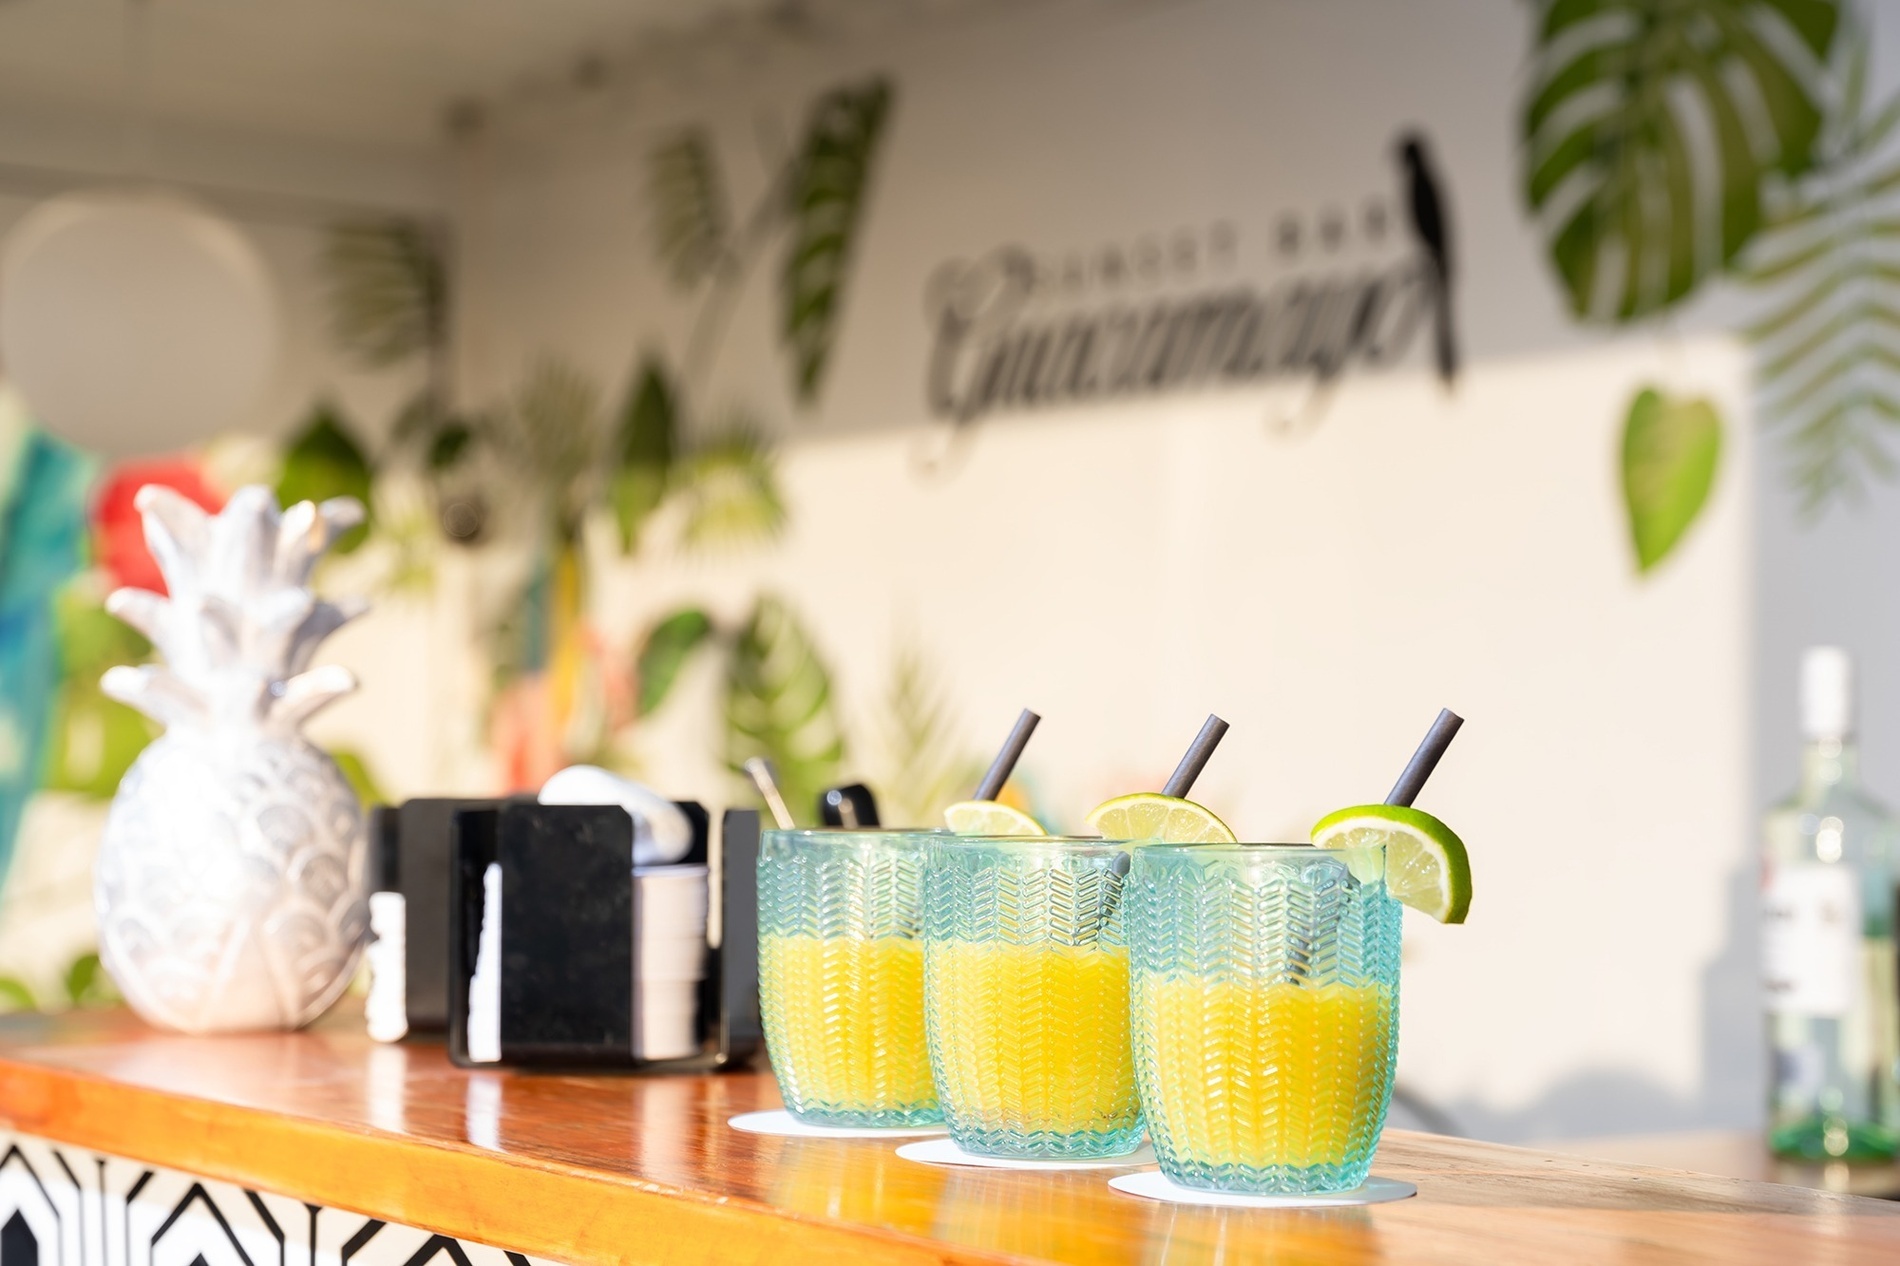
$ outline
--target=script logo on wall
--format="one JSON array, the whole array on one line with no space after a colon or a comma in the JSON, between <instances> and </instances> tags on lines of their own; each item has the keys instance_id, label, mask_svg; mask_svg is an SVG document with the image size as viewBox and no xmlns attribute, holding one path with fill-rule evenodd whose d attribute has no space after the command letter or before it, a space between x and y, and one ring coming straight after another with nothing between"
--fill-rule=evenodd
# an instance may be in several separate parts
<instances>
[{"instance_id":1,"label":"script logo on wall","mask_svg":"<svg viewBox=\"0 0 1900 1266\"><path fill-rule=\"evenodd\" d=\"M1272 272L1281 274L1263 283L1244 279L1241 231L1232 222L1093 250L1041 254L1021 245L1004 245L978 259L947 262L934 271L925 302L933 338L926 389L931 413L961 425L998 412L1093 402L1305 376L1323 388L1354 366L1381 367L1400 362L1427 328L1436 372L1449 385L1457 373L1458 355L1452 300L1453 266L1447 201L1425 138L1413 132L1395 142L1396 195L1370 197L1356 213L1333 209L1305 219L1284 216L1271 226Z\"/></svg>"}]
</instances>

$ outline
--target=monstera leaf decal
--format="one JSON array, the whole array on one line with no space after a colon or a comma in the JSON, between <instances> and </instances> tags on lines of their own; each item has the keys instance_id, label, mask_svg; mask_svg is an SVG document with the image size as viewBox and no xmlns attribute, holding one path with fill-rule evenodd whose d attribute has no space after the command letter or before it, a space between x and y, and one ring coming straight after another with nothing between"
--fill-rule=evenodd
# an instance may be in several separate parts
<instances>
[{"instance_id":1,"label":"monstera leaf decal","mask_svg":"<svg viewBox=\"0 0 1900 1266\"><path fill-rule=\"evenodd\" d=\"M1672 401L1653 389L1645 389L1633 400L1625 426L1622 449L1622 481L1634 549L1640 573L1650 571L1672 552L1704 507L1716 476L1721 444L1721 424L1714 407L1704 400Z\"/></svg>"},{"instance_id":2,"label":"monstera leaf decal","mask_svg":"<svg viewBox=\"0 0 1900 1266\"><path fill-rule=\"evenodd\" d=\"M1543 8L1529 100L1523 121L1528 201L1544 221L1551 256L1578 316L1627 321L1667 308L1687 295L1707 274L1730 265L1763 222L1763 194L1771 176L1795 177L1811 168L1822 115L1814 85L1823 74L1840 17L1835 0L1552 0Z\"/></svg>"},{"instance_id":3,"label":"monstera leaf decal","mask_svg":"<svg viewBox=\"0 0 1900 1266\"><path fill-rule=\"evenodd\" d=\"M684 666L698 648L715 634L712 619L700 608L686 608L671 614L658 622L647 634L636 658L636 715L643 717L650 715L665 701Z\"/></svg>"},{"instance_id":4,"label":"monstera leaf decal","mask_svg":"<svg viewBox=\"0 0 1900 1266\"><path fill-rule=\"evenodd\" d=\"M1820 145L1824 170L1802 184L1789 211L1766 230L1748 256L1745 276L1764 290L1767 312L1743 331L1756 348L1757 411L1768 431L1779 434L1789 461L1789 479L1805 511L1812 516L1835 496L1857 496L1871 477L1889 478L1895 470L1887 442L1900 422L1900 354L1893 349L1900 334L1900 148L1892 144L1900 117L1900 96L1875 112L1866 104L1866 45L1857 43L1843 79L1842 106Z\"/></svg>"},{"instance_id":5,"label":"monstera leaf decal","mask_svg":"<svg viewBox=\"0 0 1900 1266\"><path fill-rule=\"evenodd\" d=\"M642 361L635 384L623 408L618 435L615 440L617 462L610 484L610 499L619 531L623 554L638 548L640 528L665 498L676 447L678 426L676 396L662 361L650 355Z\"/></svg>"},{"instance_id":6,"label":"monstera leaf decal","mask_svg":"<svg viewBox=\"0 0 1900 1266\"><path fill-rule=\"evenodd\" d=\"M798 401L807 406L816 399L833 342L855 238L862 218L872 164L892 93L888 82L878 78L860 86L837 89L826 94L813 106L800 156L792 172L787 195L793 228L781 278L782 332L793 356L793 378Z\"/></svg>"},{"instance_id":7,"label":"monstera leaf decal","mask_svg":"<svg viewBox=\"0 0 1900 1266\"><path fill-rule=\"evenodd\" d=\"M843 731L830 674L813 639L784 600L769 594L760 597L742 626L722 627L700 607L687 607L666 615L648 629L635 659L638 716L647 717L660 708L670 696L685 667L702 649L713 648L724 661L723 709L724 717L723 758L736 774L748 758L762 755L773 762L788 805L798 814L808 814L822 789L837 781L844 755Z\"/></svg>"}]
</instances>

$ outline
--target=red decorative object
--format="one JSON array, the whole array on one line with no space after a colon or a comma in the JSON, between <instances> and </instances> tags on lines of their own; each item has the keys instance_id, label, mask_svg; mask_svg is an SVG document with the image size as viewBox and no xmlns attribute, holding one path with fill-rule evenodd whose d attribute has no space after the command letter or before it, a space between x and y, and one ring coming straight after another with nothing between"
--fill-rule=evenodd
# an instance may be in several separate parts
<instances>
[{"instance_id":1,"label":"red decorative object","mask_svg":"<svg viewBox=\"0 0 1900 1266\"><path fill-rule=\"evenodd\" d=\"M226 498L206 482L195 463L190 458L166 458L126 462L112 469L98 486L93 508L95 560L106 570L114 587L129 586L166 594L164 579L147 548L134 499L140 488L155 483L175 490L209 512L220 511Z\"/></svg>"}]
</instances>

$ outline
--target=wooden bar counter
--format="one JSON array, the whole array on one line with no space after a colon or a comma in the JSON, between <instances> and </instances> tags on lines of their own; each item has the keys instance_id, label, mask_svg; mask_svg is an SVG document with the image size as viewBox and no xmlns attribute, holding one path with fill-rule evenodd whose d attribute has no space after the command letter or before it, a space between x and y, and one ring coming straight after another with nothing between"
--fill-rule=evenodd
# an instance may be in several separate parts
<instances>
[{"instance_id":1,"label":"wooden bar counter","mask_svg":"<svg viewBox=\"0 0 1900 1266\"><path fill-rule=\"evenodd\" d=\"M1109 1190L1104 1172L1042 1173L940 1169L898 1159L890 1142L780 1139L736 1133L728 1117L779 1103L769 1075L642 1079L468 1072L452 1067L438 1045L376 1046L360 1034L360 1019L343 1014L299 1034L194 1039L156 1033L120 1012L0 1020L0 1122L15 1134L58 1145L57 1164L83 1194L96 1157L100 1203L120 1161L230 1183L276 1235L276 1259L297 1266L307 1259L286 1251L282 1217L262 1192L309 1208L310 1263L378 1260L361 1246L388 1223L435 1234L405 1260L423 1262L428 1245L464 1241L563 1263L900 1263L1083 1262L1132 1263L1544 1263L1549 1262L1900 1263L1900 1206L1869 1199L1392 1131L1386 1134L1374 1172L1418 1184L1418 1197L1377 1207L1324 1211L1223 1210L1155 1204ZM106 1266L164 1265L159 1229L146 1256L127 1222L122 1255L100 1212L98 1239ZM320 1209L362 1226L342 1247L321 1248ZM40 1266L71 1261L39 1251ZM90 1245L84 1229L60 1233Z\"/></svg>"}]
</instances>

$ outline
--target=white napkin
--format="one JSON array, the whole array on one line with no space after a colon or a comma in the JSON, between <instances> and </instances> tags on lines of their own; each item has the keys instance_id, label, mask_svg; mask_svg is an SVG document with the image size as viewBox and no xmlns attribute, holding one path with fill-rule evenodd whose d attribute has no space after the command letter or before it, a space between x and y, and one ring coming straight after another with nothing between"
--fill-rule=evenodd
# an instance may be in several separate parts
<instances>
[{"instance_id":1,"label":"white napkin","mask_svg":"<svg viewBox=\"0 0 1900 1266\"><path fill-rule=\"evenodd\" d=\"M588 805L617 804L625 808L633 820L634 838L632 865L643 866L677 862L693 847L693 830L689 819L674 803L649 788L595 766L577 765L556 772L542 787L537 800L544 805Z\"/></svg>"}]
</instances>

